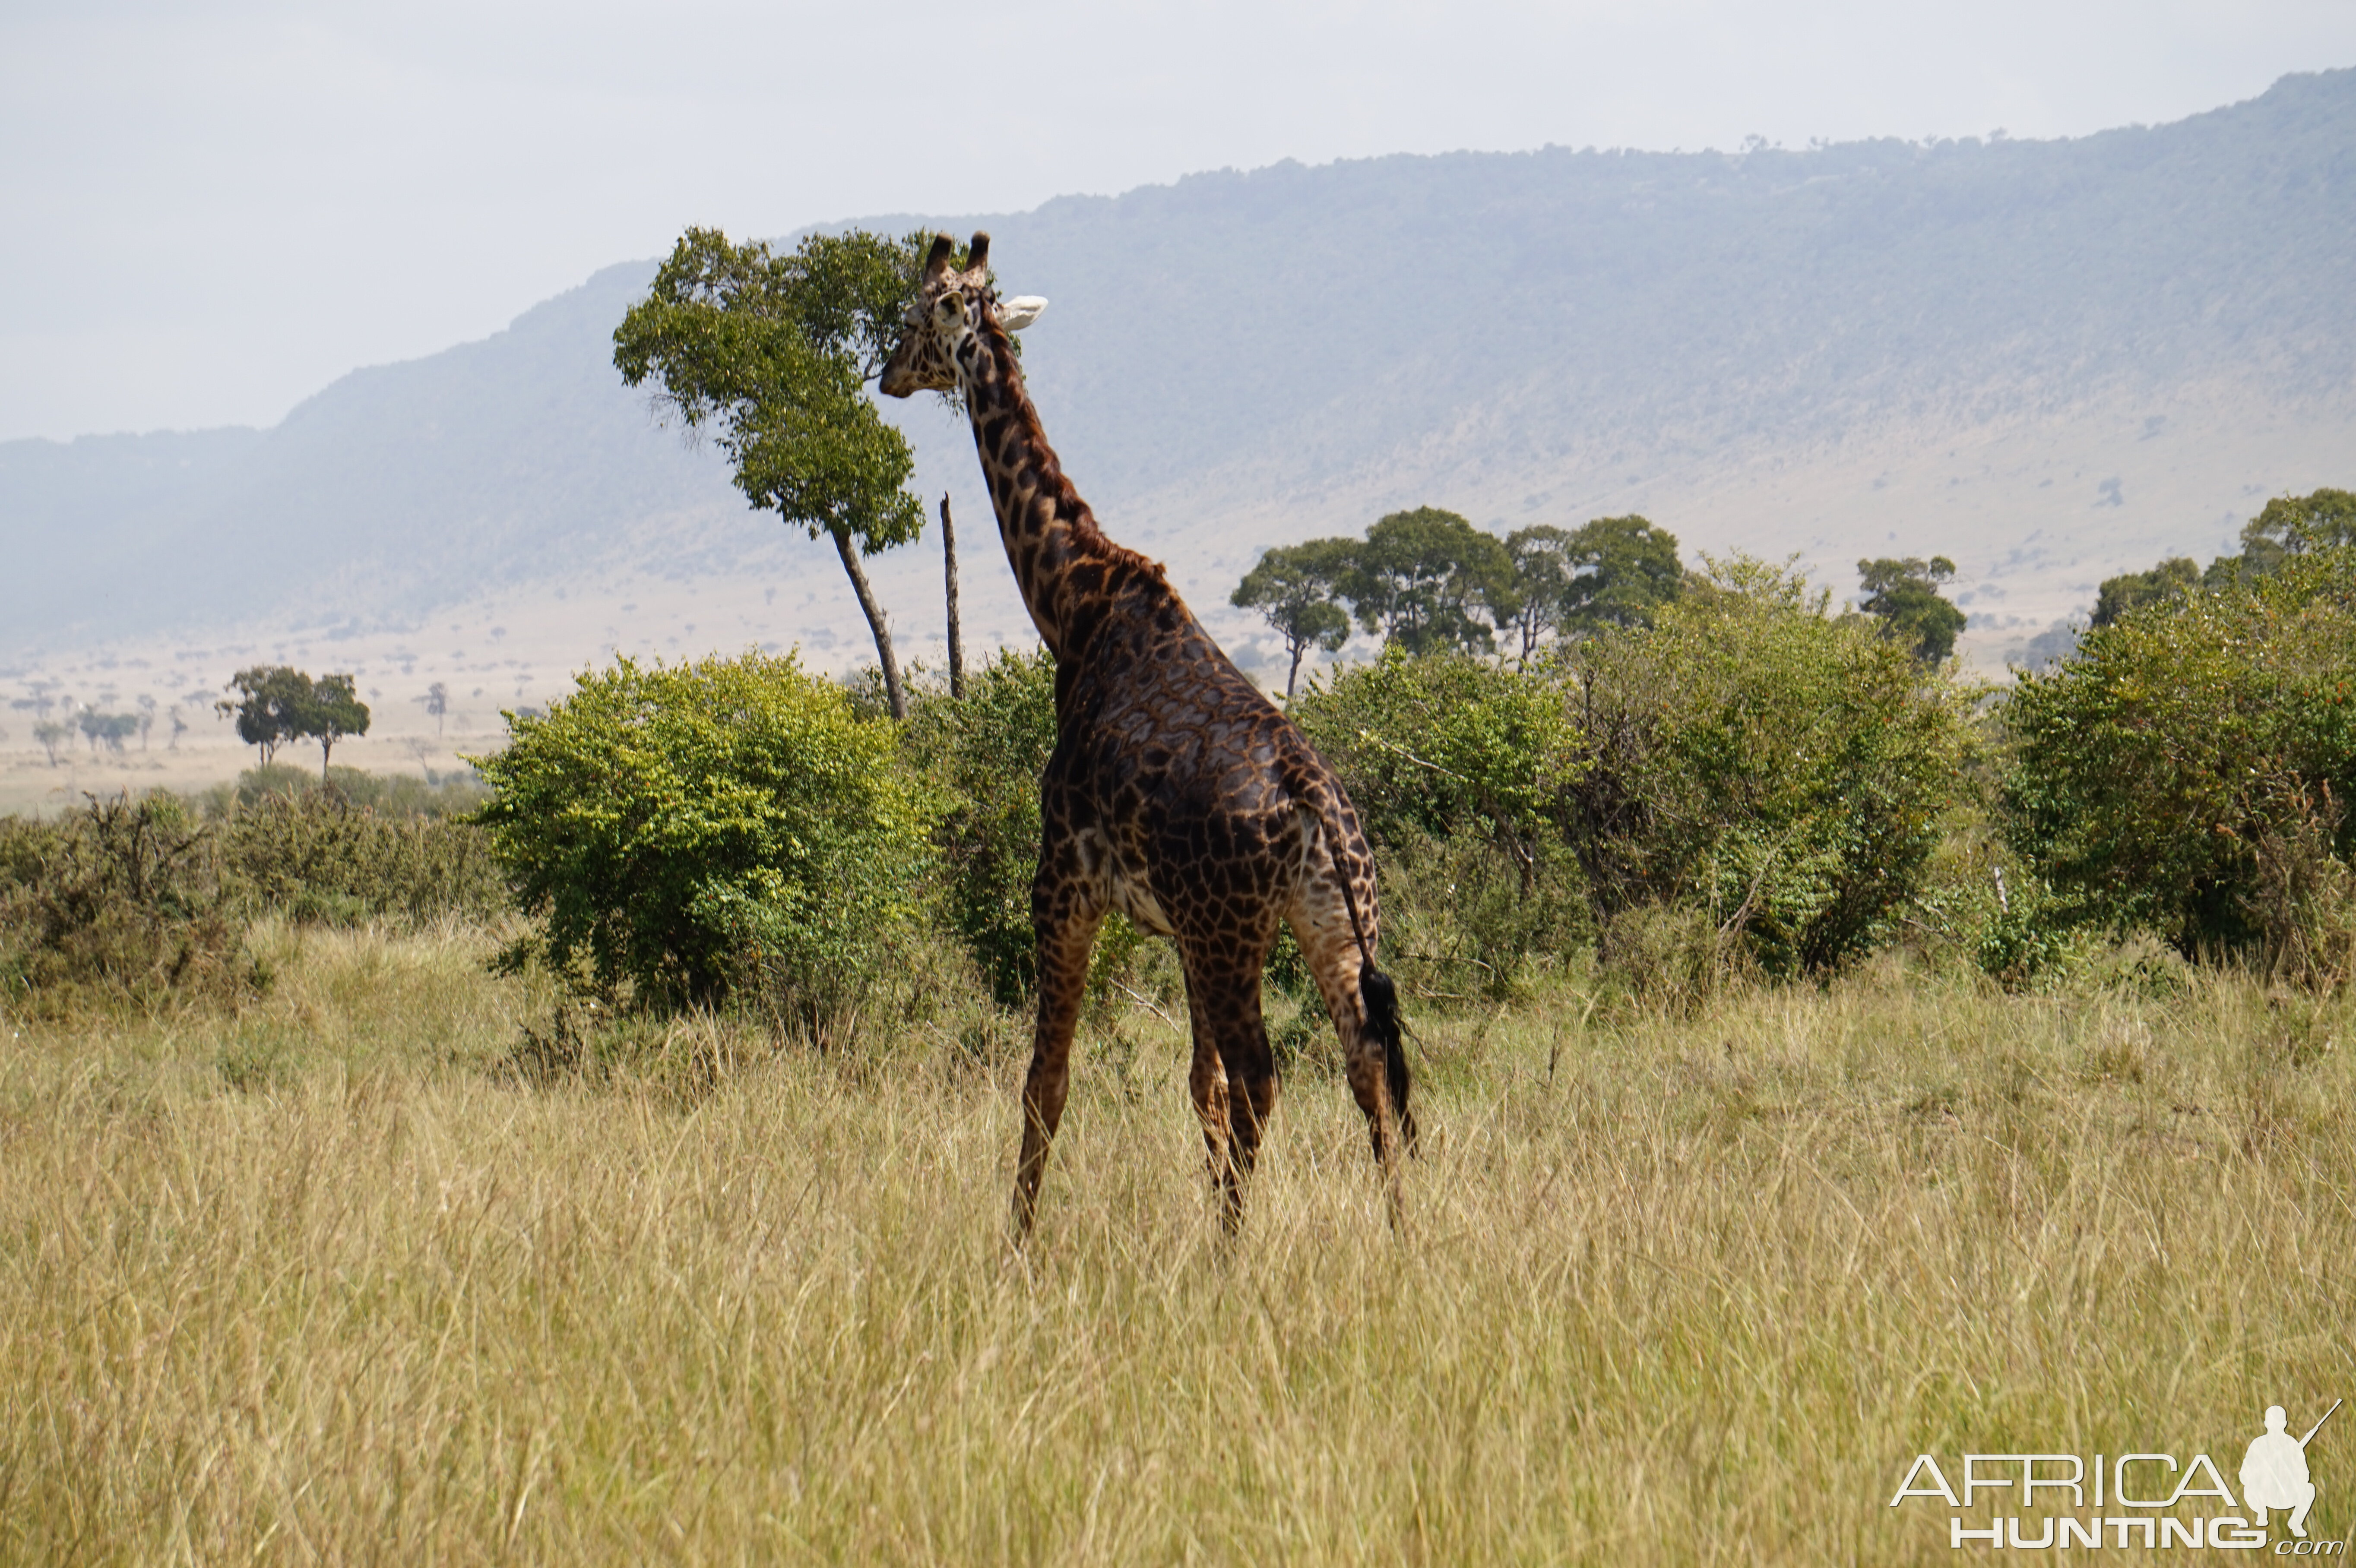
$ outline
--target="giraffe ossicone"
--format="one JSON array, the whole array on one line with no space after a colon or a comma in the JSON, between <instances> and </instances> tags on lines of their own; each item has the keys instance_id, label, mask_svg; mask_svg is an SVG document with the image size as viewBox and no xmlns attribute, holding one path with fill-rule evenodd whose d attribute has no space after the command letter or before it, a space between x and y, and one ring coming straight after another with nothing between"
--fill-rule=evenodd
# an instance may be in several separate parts
<instances>
[{"instance_id":1,"label":"giraffe ossicone","mask_svg":"<svg viewBox=\"0 0 2356 1568\"><path fill-rule=\"evenodd\" d=\"M1032 899L1040 988L1033 1051L1023 1092L1023 1133L1012 1203L1018 1235L1031 1230L1048 1151L1066 1101L1070 1055L1096 933L1110 910L1177 944L1184 972L1194 1049L1189 1084L1228 1229L1239 1223L1244 1192L1279 1087L1260 1007L1262 970L1280 927L1292 931L1339 1034L1350 1087L1365 1117L1395 1227L1402 1221L1399 1161L1416 1139L1395 986L1376 964L1379 913L1373 857L1342 783L1279 708L1230 662L1170 585L1162 566L1105 537L1048 444L1009 336L1045 307L1035 295L1000 302L988 283L988 235L975 234L961 269L949 236L936 236L879 389L898 398L922 390L956 391L965 402L1007 556L1033 622L1055 659L1057 740L1042 779L1043 840Z\"/></svg>"}]
</instances>

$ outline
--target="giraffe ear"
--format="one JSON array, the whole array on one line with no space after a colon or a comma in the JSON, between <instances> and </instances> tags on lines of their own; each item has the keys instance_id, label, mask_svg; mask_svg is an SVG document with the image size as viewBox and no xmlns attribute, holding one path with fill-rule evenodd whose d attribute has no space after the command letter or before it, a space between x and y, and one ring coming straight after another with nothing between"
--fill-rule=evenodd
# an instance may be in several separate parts
<instances>
[{"instance_id":1,"label":"giraffe ear","mask_svg":"<svg viewBox=\"0 0 2356 1568\"><path fill-rule=\"evenodd\" d=\"M997 313L1001 325L1009 332L1018 332L1035 322L1050 302L1043 296L1014 296L998 303Z\"/></svg>"}]
</instances>

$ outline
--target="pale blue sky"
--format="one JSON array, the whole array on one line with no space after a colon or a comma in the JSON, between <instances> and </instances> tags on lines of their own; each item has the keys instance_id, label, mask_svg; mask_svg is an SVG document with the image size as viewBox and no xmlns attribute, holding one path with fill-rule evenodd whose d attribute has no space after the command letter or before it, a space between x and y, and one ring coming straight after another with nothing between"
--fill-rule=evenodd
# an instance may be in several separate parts
<instances>
[{"instance_id":1,"label":"pale blue sky","mask_svg":"<svg viewBox=\"0 0 2356 1568\"><path fill-rule=\"evenodd\" d=\"M0 438L277 421L294 403L354 366L416 357L488 332L605 263L660 253L689 222L759 235L866 213L1023 209L1061 193L1110 193L1201 169L1410 152L1542 146L1733 147L1752 133L1789 145L1878 134L2054 136L2177 118L2257 94L2283 73L2356 64L2356 0L2000 0L1922 5L1893 0L1554 0L1550 3L1086 3L801 5L690 0L661 5L416 1L392 5L0 0Z\"/></svg>"}]
</instances>

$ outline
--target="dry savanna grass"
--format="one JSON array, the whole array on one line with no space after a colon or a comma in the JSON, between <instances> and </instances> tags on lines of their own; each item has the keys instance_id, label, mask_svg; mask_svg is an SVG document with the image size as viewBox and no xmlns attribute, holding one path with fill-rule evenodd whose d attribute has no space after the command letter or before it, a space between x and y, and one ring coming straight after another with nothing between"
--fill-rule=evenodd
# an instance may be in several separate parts
<instances>
[{"instance_id":1,"label":"dry savanna grass","mask_svg":"<svg viewBox=\"0 0 2356 1568\"><path fill-rule=\"evenodd\" d=\"M6 1025L0 1086L0 1559L10 1563L1953 1562L1944 1503L1887 1505L1917 1452L2210 1452L2230 1481L2268 1403L2304 1421L2356 1381L2346 1278L2356 1225L2351 1007L2201 976L2168 990L2022 997L1890 964L1819 988L1743 992L1683 1018L1618 1011L1567 982L1530 1005L1419 1019L1425 1149L1410 1169L1410 1232L1388 1233L1356 1113L1333 1078L1306 1068L1289 1083L1239 1243L1217 1235L1173 1030L1138 1009L1093 1034L1027 1259L1007 1246L1015 1062L977 1060L938 1025L855 1053L777 1048L744 1025L680 1023L609 1072L525 1077L498 1066L550 998L483 972L489 938L459 927L424 935L261 933L279 983L248 1012ZM2344 1536L2356 1508L2356 1424L2343 1415L2314 1445L2317 1538Z\"/></svg>"}]
</instances>

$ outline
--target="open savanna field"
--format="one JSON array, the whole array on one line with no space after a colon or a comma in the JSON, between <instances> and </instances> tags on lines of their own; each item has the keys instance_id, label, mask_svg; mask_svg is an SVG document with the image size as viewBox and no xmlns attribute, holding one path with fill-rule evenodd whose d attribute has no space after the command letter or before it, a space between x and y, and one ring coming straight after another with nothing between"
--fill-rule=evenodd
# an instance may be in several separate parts
<instances>
[{"instance_id":1,"label":"open savanna field","mask_svg":"<svg viewBox=\"0 0 2356 1568\"><path fill-rule=\"evenodd\" d=\"M858 1048L822 1052L734 1019L650 1023L578 1066L549 1041L545 981L487 972L496 937L480 925L334 932L264 923L251 939L275 980L244 1007L8 1017L0 1051L0 1559L11 1563L1396 1562L1876 1563L1953 1561L1944 1502L1889 1504L1914 1455L2014 1452L2211 1454L2229 1486L2266 1404L2286 1404L2296 1432L2356 1381L2347 1271L2356 1253L2355 1006L2195 969L2029 995L1889 955L1822 986L1738 987L1684 1013L1650 1012L1558 973L1511 1005L1412 1004L1422 1136L1404 1236L1388 1231L1359 1115L1314 1048L1291 1071L1238 1241L1221 1239L1184 1092L1184 1040L1153 1008L1125 1002L1090 1024L1031 1249L1007 1241L1021 1024L965 999L867 1027ZM2356 1431L2341 1414L2313 1444L2316 1539L2344 1537L2356 1512ZM2020 1511L2000 1493L1965 1522Z\"/></svg>"}]
</instances>

